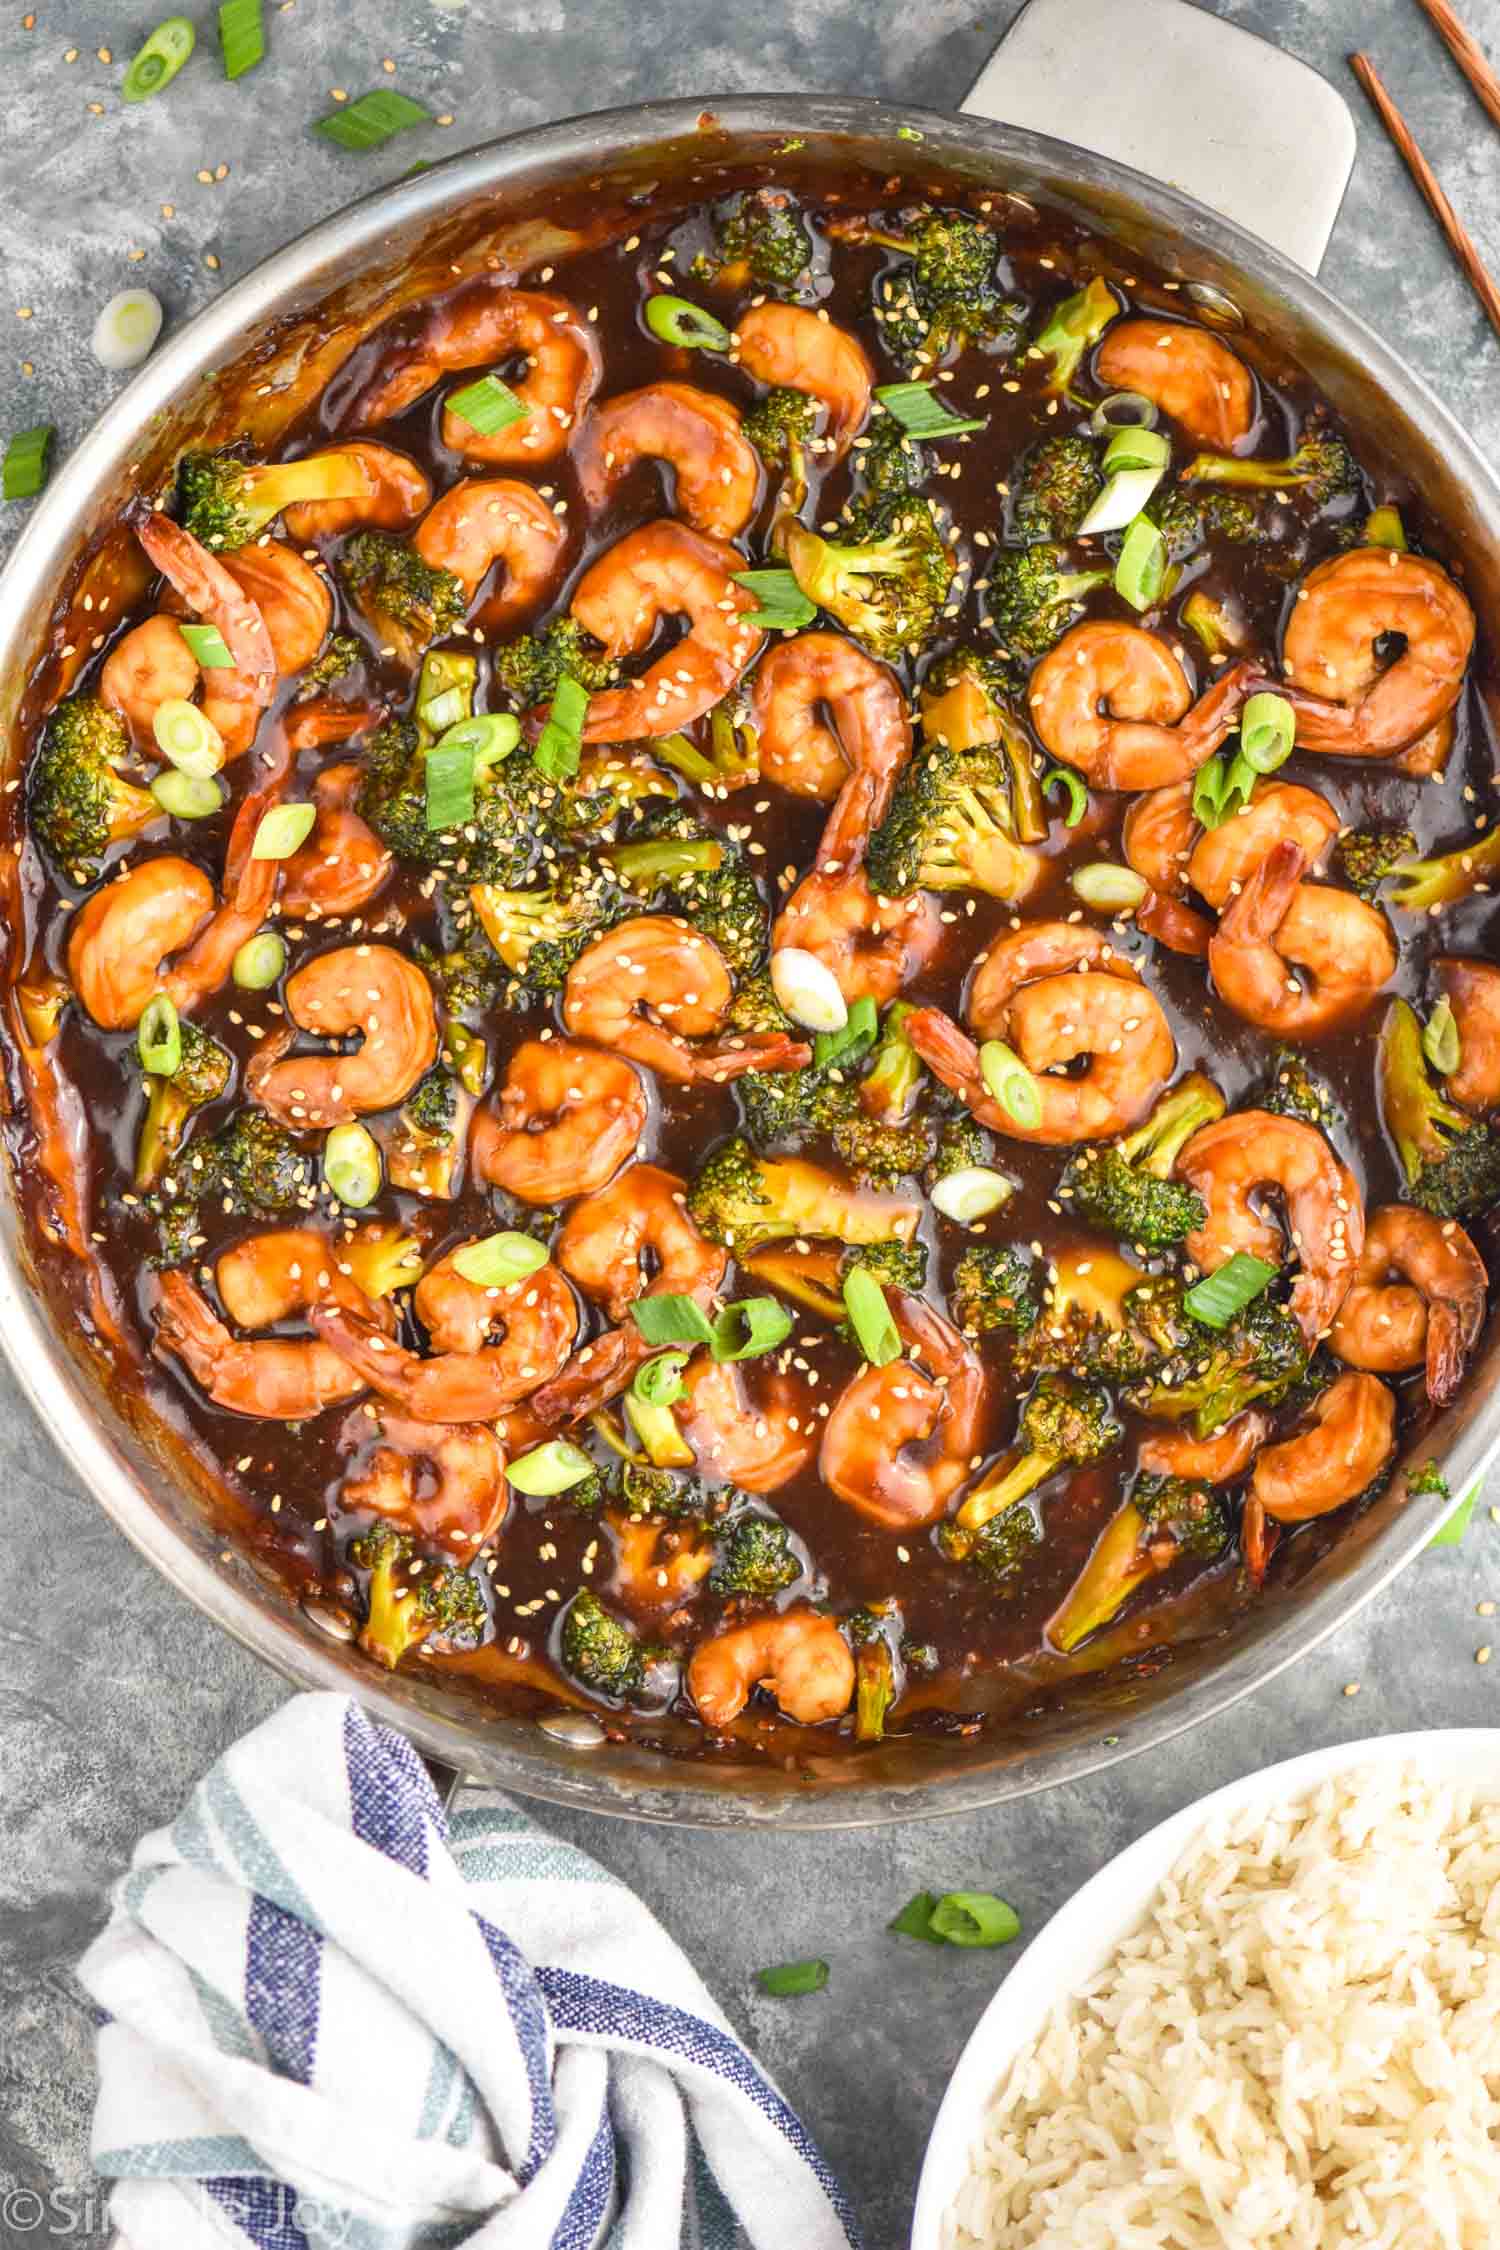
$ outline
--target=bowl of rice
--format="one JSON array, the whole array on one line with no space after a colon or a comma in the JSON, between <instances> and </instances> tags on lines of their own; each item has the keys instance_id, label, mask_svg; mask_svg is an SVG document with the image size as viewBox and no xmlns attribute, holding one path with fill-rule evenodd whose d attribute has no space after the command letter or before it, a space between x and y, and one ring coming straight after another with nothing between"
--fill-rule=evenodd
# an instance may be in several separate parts
<instances>
[{"instance_id":1,"label":"bowl of rice","mask_svg":"<svg viewBox=\"0 0 1500 2250\"><path fill-rule=\"evenodd\" d=\"M1046 1926L1006 1978L963 2051L932 2131L918 2192L911 2250L1378 2250L1494 2250L1500 2243L1500 1730L1469 1729L1393 1736L1314 1752L1230 1785L1158 1826L1100 1871Z\"/></svg>"}]
</instances>

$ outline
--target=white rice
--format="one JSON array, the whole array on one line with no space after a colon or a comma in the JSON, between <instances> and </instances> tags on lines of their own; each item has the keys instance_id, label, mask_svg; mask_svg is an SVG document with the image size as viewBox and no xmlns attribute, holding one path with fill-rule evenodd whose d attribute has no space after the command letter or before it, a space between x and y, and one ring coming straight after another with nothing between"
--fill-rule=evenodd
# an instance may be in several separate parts
<instances>
[{"instance_id":1,"label":"white rice","mask_svg":"<svg viewBox=\"0 0 1500 2250\"><path fill-rule=\"evenodd\" d=\"M944 2232L950 2250L1163 2250L1496 2250L1500 2243L1500 1803L1410 1771L1376 1770L1338 1777L1295 1804L1219 1822L1196 1839L1159 1892L1146 1924L1078 1995L1061 2003L997 2092Z\"/></svg>"}]
</instances>

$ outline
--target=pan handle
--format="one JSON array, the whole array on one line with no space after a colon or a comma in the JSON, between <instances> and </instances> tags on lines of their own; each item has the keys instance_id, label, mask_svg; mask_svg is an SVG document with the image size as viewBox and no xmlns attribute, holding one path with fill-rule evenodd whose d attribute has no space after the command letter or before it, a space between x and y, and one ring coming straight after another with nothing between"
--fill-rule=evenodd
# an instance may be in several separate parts
<instances>
[{"instance_id":1,"label":"pan handle","mask_svg":"<svg viewBox=\"0 0 1500 2250\"><path fill-rule=\"evenodd\" d=\"M1354 122L1342 95L1307 64L1184 0L1029 0L961 105L962 111L1055 137L1124 163L1187 194L1264 240L1314 274L1320 268L1356 154Z\"/></svg>"}]
</instances>

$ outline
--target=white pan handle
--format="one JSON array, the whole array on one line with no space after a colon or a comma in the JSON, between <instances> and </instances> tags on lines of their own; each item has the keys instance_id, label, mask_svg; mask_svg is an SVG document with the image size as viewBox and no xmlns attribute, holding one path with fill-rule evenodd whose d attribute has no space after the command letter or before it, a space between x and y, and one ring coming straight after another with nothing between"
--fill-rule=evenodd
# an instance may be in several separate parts
<instances>
[{"instance_id":1,"label":"white pan handle","mask_svg":"<svg viewBox=\"0 0 1500 2250\"><path fill-rule=\"evenodd\" d=\"M963 111L1057 137L1129 165L1196 198L1315 273L1326 249L1355 157L1355 129L1344 98L1310 66L1184 0L1030 0L962 103Z\"/></svg>"}]
</instances>

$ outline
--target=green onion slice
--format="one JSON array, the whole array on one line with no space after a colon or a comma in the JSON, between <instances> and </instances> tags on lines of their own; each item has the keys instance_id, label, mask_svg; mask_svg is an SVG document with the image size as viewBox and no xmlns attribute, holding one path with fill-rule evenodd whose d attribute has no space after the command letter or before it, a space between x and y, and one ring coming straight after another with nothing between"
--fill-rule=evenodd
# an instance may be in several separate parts
<instances>
[{"instance_id":1,"label":"green onion slice","mask_svg":"<svg viewBox=\"0 0 1500 2250\"><path fill-rule=\"evenodd\" d=\"M1065 792L1067 803L1063 818L1066 826L1070 829L1078 825L1087 811L1089 800L1087 789L1081 779L1072 769L1059 765L1051 765L1041 778L1041 788L1044 795L1059 787Z\"/></svg>"},{"instance_id":2,"label":"green onion slice","mask_svg":"<svg viewBox=\"0 0 1500 2250\"><path fill-rule=\"evenodd\" d=\"M243 943L232 958L231 973L234 983L244 990L265 990L274 985L283 973L287 958L287 944L277 932L264 930Z\"/></svg>"},{"instance_id":3,"label":"green onion slice","mask_svg":"<svg viewBox=\"0 0 1500 2250\"><path fill-rule=\"evenodd\" d=\"M475 768L472 748L463 744L455 746L438 743L428 751L425 761L425 799L426 821L429 831L439 832L458 828L473 820L475 808Z\"/></svg>"},{"instance_id":4,"label":"green onion slice","mask_svg":"<svg viewBox=\"0 0 1500 2250\"><path fill-rule=\"evenodd\" d=\"M1097 911L1113 915L1134 912L1146 897L1149 887L1145 879L1129 867L1110 862L1091 862L1072 869L1069 879L1071 888L1084 904Z\"/></svg>"},{"instance_id":5,"label":"green onion slice","mask_svg":"<svg viewBox=\"0 0 1500 2250\"><path fill-rule=\"evenodd\" d=\"M1211 830L1221 826L1246 806L1250 800L1257 776L1249 764L1237 755L1232 761L1220 752L1200 767L1194 778L1192 805L1194 816L1203 827Z\"/></svg>"},{"instance_id":6,"label":"green onion slice","mask_svg":"<svg viewBox=\"0 0 1500 2250\"><path fill-rule=\"evenodd\" d=\"M685 1295L663 1293L643 1297L631 1304L630 1310L641 1336L648 1345L657 1346L681 1344L695 1345L712 1344L715 1330L703 1310L693 1298Z\"/></svg>"},{"instance_id":7,"label":"green onion slice","mask_svg":"<svg viewBox=\"0 0 1500 2250\"><path fill-rule=\"evenodd\" d=\"M1160 601L1164 590L1169 560L1167 546L1159 529L1146 515L1138 515L1127 528L1116 563L1113 581L1115 590L1139 612L1151 609Z\"/></svg>"},{"instance_id":8,"label":"green onion slice","mask_svg":"<svg viewBox=\"0 0 1500 2250\"><path fill-rule=\"evenodd\" d=\"M1009 1943L1021 1932L1020 1918L1008 1903L994 1894L966 1891L955 1891L940 1896L932 1907L930 1928L934 1936L952 1945L971 1948L991 1948Z\"/></svg>"},{"instance_id":9,"label":"green onion slice","mask_svg":"<svg viewBox=\"0 0 1500 2250\"><path fill-rule=\"evenodd\" d=\"M1110 394L1094 408L1090 420L1091 432L1098 437L1112 436L1122 430L1137 429L1154 429L1158 419L1158 410L1154 402L1141 393L1127 390Z\"/></svg>"},{"instance_id":10,"label":"green onion slice","mask_svg":"<svg viewBox=\"0 0 1500 2250\"><path fill-rule=\"evenodd\" d=\"M493 435L527 417L530 411L526 403L500 379L490 373L480 379L449 395L445 402L445 409L481 435Z\"/></svg>"},{"instance_id":11,"label":"green onion slice","mask_svg":"<svg viewBox=\"0 0 1500 2250\"><path fill-rule=\"evenodd\" d=\"M260 820L252 847L252 857L261 860L290 858L300 847L312 830L316 819L316 808L310 803L300 802L273 807Z\"/></svg>"},{"instance_id":12,"label":"green onion slice","mask_svg":"<svg viewBox=\"0 0 1500 2250\"><path fill-rule=\"evenodd\" d=\"M7 501L32 497L42 490L47 480L50 447L54 434L54 425L41 424L16 433L8 440L0 470L0 492Z\"/></svg>"},{"instance_id":13,"label":"green onion slice","mask_svg":"<svg viewBox=\"0 0 1500 2250\"><path fill-rule=\"evenodd\" d=\"M465 748L471 753L476 774L499 762L517 748L521 737L520 721L510 713L490 713L458 718L456 723L446 724L433 748L448 751ZM421 714L428 724L440 723L427 718L427 714L455 698L461 710L463 691L455 689L433 698Z\"/></svg>"},{"instance_id":14,"label":"green onion slice","mask_svg":"<svg viewBox=\"0 0 1500 2250\"><path fill-rule=\"evenodd\" d=\"M660 340L672 345L721 353L729 351L732 340L730 331L710 313L680 296L657 293L648 298L643 310L647 328Z\"/></svg>"},{"instance_id":15,"label":"green onion slice","mask_svg":"<svg viewBox=\"0 0 1500 2250\"><path fill-rule=\"evenodd\" d=\"M814 1041L814 1064L821 1069L835 1063L857 1059L875 1040L878 1032L878 1012L874 1000L866 995L849 1004L846 1022L840 1030L816 1035Z\"/></svg>"},{"instance_id":16,"label":"green onion slice","mask_svg":"<svg viewBox=\"0 0 1500 2250\"><path fill-rule=\"evenodd\" d=\"M500 1231L465 1245L450 1258L451 1268L464 1279L483 1288L505 1288L516 1284L546 1264L548 1255L546 1248L529 1236L515 1231Z\"/></svg>"},{"instance_id":17,"label":"green onion slice","mask_svg":"<svg viewBox=\"0 0 1500 2250\"><path fill-rule=\"evenodd\" d=\"M1239 717L1240 754L1256 774L1265 775L1276 771L1291 755L1295 739L1295 714L1289 701L1278 693L1262 691L1249 696Z\"/></svg>"},{"instance_id":18,"label":"green onion slice","mask_svg":"<svg viewBox=\"0 0 1500 2250\"><path fill-rule=\"evenodd\" d=\"M1236 1252L1213 1273L1195 1284L1184 1293L1183 1304L1188 1313L1203 1326L1222 1331L1246 1306L1263 1293L1277 1274L1278 1267L1252 1254Z\"/></svg>"},{"instance_id":19,"label":"green onion slice","mask_svg":"<svg viewBox=\"0 0 1500 2250\"><path fill-rule=\"evenodd\" d=\"M313 130L347 150L362 151L382 145L397 133L431 121L431 113L425 107L393 89L380 88L367 93L316 121Z\"/></svg>"},{"instance_id":20,"label":"green onion slice","mask_svg":"<svg viewBox=\"0 0 1500 2250\"><path fill-rule=\"evenodd\" d=\"M960 1166L936 1181L930 1191L930 1200L941 1214L959 1224L970 1225L1001 1207L1015 1195L1016 1185L1007 1176L988 1166Z\"/></svg>"},{"instance_id":21,"label":"green onion slice","mask_svg":"<svg viewBox=\"0 0 1500 2250\"><path fill-rule=\"evenodd\" d=\"M966 418L954 415L938 395L933 384L925 381L896 383L876 387L873 395L909 436L918 440L935 440L984 430L988 425L984 419Z\"/></svg>"},{"instance_id":22,"label":"green onion slice","mask_svg":"<svg viewBox=\"0 0 1500 2250\"><path fill-rule=\"evenodd\" d=\"M1151 470L1159 477L1165 470L1171 457L1167 437L1154 428L1133 424L1126 427L1117 427L1104 453L1101 466L1106 477L1112 477L1126 471Z\"/></svg>"},{"instance_id":23,"label":"green onion slice","mask_svg":"<svg viewBox=\"0 0 1500 2250\"><path fill-rule=\"evenodd\" d=\"M1429 1547L1448 1547L1462 1544L1482 1488L1476 1484L1461 1501L1458 1506L1428 1542Z\"/></svg>"},{"instance_id":24,"label":"green onion slice","mask_svg":"<svg viewBox=\"0 0 1500 2250\"><path fill-rule=\"evenodd\" d=\"M225 78L231 81L237 80L257 65L264 57L266 50L262 0L221 0L218 12L219 32Z\"/></svg>"},{"instance_id":25,"label":"green onion slice","mask_svg":"<svg viewBox=\"0 0 1500 2250\"><path fill-rule=\"evenodd\" d=\"M902 1355L901 1338L881 1284L866 1267L856 1265L843 1277L842 1292L851 1327L863 1356L870 1365L877 1367L888 1365Z\"/></svg>"},{"instance_id":26,"label":"green onion slice","mask_svg":"<svg viewBox=\"0 0 1500 2250\"><path fill-rule=\"evenodd\" d=\"M720 1363L734 1362L765 1355L783 1343L793 1328L792 1316L777 1298L767 1296L735 1301L722 1307L713 1324L710 1347L712 1359Z\"/></svg>"},{"instance_id":27,"label":"green onion slice","mask_svg":"<svg viewBox=\"0 0 1500 2250\"><path fill-rule=\"evenodd\" d=\"M1375 509L1367 519L1364 533L1365 543L1405 552L1409 546L1401 513L1394 505L1385 504Z\"/></svg>"},{"instance_id":28,"label":"green onion slice","mask_svg":"<svg viewBox=\"0 0 1500 2250\"><path fill-rule=\"evenodd\" d=\"M159 748L172 765L185 774L204 777L218 773L225 761L224 743L218 730L197 706L182 698L168 698L157 707L152 720L153 736Z\"/></svg>"},{"instance_id":29,"label":"green onion slice","mask_svg":"<svg viewBox=\"0 0 1500 2250\"><path fill-rule=\"evenodd\" d=\"M193 820L210 818L222 809L225 797L218 783L212 776L195 775L173 768L154 777L149 786L150 793L161 808L174 818Z\"/></svg>"},{"instance_id":30,"label":"green onion slice","mask_svg":"<svg viewBox=\"0 0 1500 2250\"><path fill-rule=\"evenodd\" d=\"M828 1962L819 1958L773 1965L757 1972L757 1982L768 1995L779 1997L799 1996L819 1991L826 1987L830 1974Z\"/></svg>"},{"instance_id":31,"label":"green onion slice","mask_svg":"<svg viewBox=\"0 0 1500 2250\"><path fill-rule=\"evenodd\" d=\"M1041 1123L1043 1111L1041 1090L1033 1074L1009 1046L997 1039L983 1042L979 1052L980 1072L987 1091L1017 1125L1028 1131Z\"/></svg>"},{"instance_id":32,"label":"green onion slice","mask_svg":"<svg viewBox=\"0 0 1500 2250\"><path fill-rule=\"evenodd\" d=\"M916 1894L887 1926L889 1931L936 1945L947 1942L932 1929L932 1916L939 1897L929 1891Z\"/></svg>"},{"instance_id":33,"label":"green onion slice","mask_svg":"<svg viewBox=\"0 0 1500 2250\"><path fill-rule=\"evenodd\" d=\"M179 632L201 669L234 669L234 659L217 627L211 624L191 623L179 623Z\"/></svg>"},{"instance_id":34,"label":"green onion slice","mask_svg":"<svg viewBox=\"0 0 1500 2250\"><path fill-rule=\"evenodd\" d=\"M552 1440L541 1444L508 1465L506 1471L508 1482L526 1496L545 1497L561 1493L584 1481L594 1473L592 1461L578 1447L565 1440Z\"/></svg>"},{"instance_id":35,"label":"green onion slice","mask_svg":"<svg viewBox=\"0 0 1500 2250\"><path fill-rule=\"evenodd\" d=\"M793 573L789 569L767 568L733 574L734 582L752 595L759 606L753 611L742 613L742 622L767 630L796 630L811 623L817 614L816 607L800 589Z\"/></svg>"},{"instance_id":36,"label":"green onion slice","mask_svg":"<svg viewBox=\"0 0 1500 2250\"><path fill-rule=\"evenodd\" d=\"M1422 1030L1421 1045L1427 1060L1441 1076L1451 1076L1459 1067L1462 1052L1459 1029L1448 999L1444 996L1437 1004Z\"/></svg>"},{"instance_id":37,"label":"green onion slice","mask_svg":"<svg viewBox=\"0 0 1500 2250\"><path fill-rule=\"evenodd\" d=\"M534 764L547 778L560 782L569 780L577 773L581 758L582 734L590 701L587 692L571 675L564 673L558 680L548 717L533 751Z\"/></svg>"},{"instance_id":38,"label":"green onion slice","mask_svg":"<svg viewBox=\"0 0 1500 2250\"><path fill-rule=\"evenodd\" d=\"M420 723L436 738L466 718L467 697L465 691L457 686L438 693L420 705L416 714Z\"/></svg>"},{"instance_id":39,"label":"green onion slice","mask_svg":"<svg viewBox=\"0 0 1500 2250\"><path fill-rule=\"evenodd\" d=\"M121 87L121 98L128 103L137 103L157 93L175 77L193 52L196 36L194 24L182 15L163 20L149 35L128 66Z\"/></svg>"},{"instance_id":40,"label":"green onion slice","mask_svg":"<svg viewBox=\"0 0 1500 2250\"><path fill-rule=\"evenodd\" d=\"M147 1004L139 1020L137 1030L137 1051L143 1069L153 1075L170 1078L180 1066L182 1058L182 1041L180 1020L174 1003L167 994L157 993Z\"/></svg>"},{"instance_id":41,"label":"green onion slice","mask_svg":"<svg viewBox=\"0 0 1500 2250\"><path fill-rule=\"evenodd\" d=\"M651 1407L669 1407L686 1394L682 1374L689 1355L681 1350L670 1350L659 1354L648 1360L637 1370L630 1387L630 1395Z\"/></svg>"},{"instance_id":42,"label":"green onion slice","mask_svg":"<svg viewBox=\"0 0 1500 2250\"><path fill-rule=\"evenodd\" d=\"M340 1202L350 1208L362 1208L373 1202L380 1190L382 1175L380 1150L373 1137L365 1127L357 1123L344 1123L329 1131L324 1142L322 1164L325 1181Z\"/></svg>"}]
</instances>

